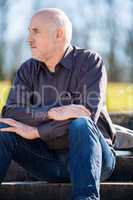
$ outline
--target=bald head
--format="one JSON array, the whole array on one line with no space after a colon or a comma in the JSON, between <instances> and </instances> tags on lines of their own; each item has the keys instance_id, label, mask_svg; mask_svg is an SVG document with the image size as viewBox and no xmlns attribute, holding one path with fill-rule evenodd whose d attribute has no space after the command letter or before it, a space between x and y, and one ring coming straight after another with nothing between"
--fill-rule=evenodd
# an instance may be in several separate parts
<instances>
[{"instance_id":1,"label":"bald head","mask_svg":"<svg viewBox=\"0 0 133 200\"><path fill-rule=\"evenodd\" d=\"M43 62L48 65L51 69L51 67L55 67L58 62L60 61L64 54L67 48L70 44L72 35L72 27L71 23L69 19L64 12L58 9L52 8L48 8L46 9L40 10L34 14L30 22L29 27L29 32L28 39L30 47L31 47L32 57Z\"/></svg>"},{"instance_id":2,"label":"bald head","mask_svg":"<svg viewBox=\"0 0 133 200\"><path fill-rule=\"evenodd\" d=\"M64 37L66 45L69 45L71 41L72 35L72 25L69 19L65 13L61 10L56 8L45 8L47 9L40 10L35 13L32 18L38 18L42 23L43 24L48 24L49 33L50 32L54 31L60 28L62 28L64 31Z\"/></svg>"}]
</instances>

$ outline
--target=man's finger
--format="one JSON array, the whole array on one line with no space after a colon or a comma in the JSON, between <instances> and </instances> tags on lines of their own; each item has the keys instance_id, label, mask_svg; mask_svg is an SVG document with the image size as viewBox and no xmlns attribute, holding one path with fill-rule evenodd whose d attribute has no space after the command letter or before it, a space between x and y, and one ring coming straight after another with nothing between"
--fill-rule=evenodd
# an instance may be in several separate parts
<instances>
[{"instance_id":1,"label":"man's finger","mask_svg":"<svg viewBox=\"0 0 133 200\"><path fill-rule=\"evenodd\" d=\"M0 131L3 132L16 132L16 129L13 127L9 127L7 128L1 128Z\"/></svg>"},{"instance_id":2,"label":"man's finger","mask_svg":"<svg viewBox=\"0 0 133 200\"><path fill-rule=\"evenodd\" d=\"M9 118L0 118L0 122L6 123L7 124L11 126L16 126L16 120Z\"/></svg>"},{"instance_id":3,"label":"man's finger","mask_svg":"<svg viewBox=\"0 0 133 200\"><path fill-rule=\"evenodd\" d=\"M90 115L91 115L91 113L85 106L81 105L79 107L85 111Z\"/></svg>"}]
</instances>

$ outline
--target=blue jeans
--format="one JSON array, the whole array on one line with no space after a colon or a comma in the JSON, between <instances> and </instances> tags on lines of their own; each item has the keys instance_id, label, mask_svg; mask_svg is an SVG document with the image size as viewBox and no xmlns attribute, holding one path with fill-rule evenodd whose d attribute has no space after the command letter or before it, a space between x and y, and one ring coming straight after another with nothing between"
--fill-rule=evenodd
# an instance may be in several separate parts
<instances>
[{"instance_id":1,"label":"blue jeans","mask_svg":"<svg viewBox=\"0 0 133 200\"><path fill-rule=\"evenodd\" d=\"M100 186L100 181L105 180L111 175L115 167L115 156L108 144L106 142L102 134L94 123L90 118L78 118L71 122L68 128L69 150L65 150L61 151L57 150L50 150L45 142L40 139L30 140L25 139L19 136L14 133L0 133L0 182L2 182L5 176L12 159L15 161L35 176L39 180L44 180L49 182L66 181L71 181L72 185L72 200L100 200L99 190ZM0 128L7 126L4 124L0 124Z\"/></svg>"}]
</instances>

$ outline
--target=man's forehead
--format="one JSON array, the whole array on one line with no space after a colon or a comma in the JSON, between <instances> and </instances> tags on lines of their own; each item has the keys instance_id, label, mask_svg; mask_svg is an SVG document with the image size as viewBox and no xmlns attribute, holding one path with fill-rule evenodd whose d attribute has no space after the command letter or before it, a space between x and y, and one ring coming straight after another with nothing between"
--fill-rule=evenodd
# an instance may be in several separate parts
<instances>
[{"instance_id":1,"label":"man's forehead","mask_svg":"<svg viewBox=\"0 0 133 200\"><path fill-rule=\"evenodd\" d=\"M39 16L35 15L34 17L33 15L30 21L30 24L34 24L39 25L37 24L41 23L42 20Z\"/></svg>"},{"instance_id":2,"label":"man's forehead","mask_svg":"<svg viewBox=\"0 0 133 200\"><path fill-rule=\"evenodd\" d=\"M31 29L35 28L40 29L44 27L46 27L47 23L48 25L47 21L43 20L41 20L37 17L32 17L29 23L29 28Z\"/></svg>"},{"instance_id":3,"label":"man's forehead","mask_svg":"<svg viewBox=\"0 0 133 200\"><path fill-rule=\"evenodd\" d=\"M50 19L48 19L48 18L43 16L43 17L40 15L35 15L31 18L30 23L29 27L30 25L30 27L35 26L39 28L42 28L40 27L45 26L49 24L50 23Z\"/></svg>"}]
</instances>

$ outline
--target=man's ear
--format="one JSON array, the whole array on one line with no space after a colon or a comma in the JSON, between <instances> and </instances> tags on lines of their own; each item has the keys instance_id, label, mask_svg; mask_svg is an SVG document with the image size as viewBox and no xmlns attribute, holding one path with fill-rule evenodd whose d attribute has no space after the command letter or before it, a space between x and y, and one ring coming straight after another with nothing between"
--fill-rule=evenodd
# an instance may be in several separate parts
<instances>
[{"instance_id":1,"label":"man's ear","mask_svg":"<svg viewBox=\"0 0 133 200\"><path fill-rule=\"evenodd\" d=\"M56 41L63 41L64 39L64 28L62 27L60 27L56 29L56 35L55 33Z\"/></svg>"}]
</instances>

